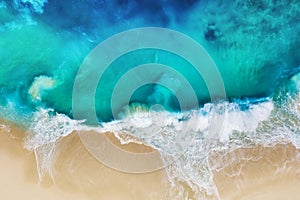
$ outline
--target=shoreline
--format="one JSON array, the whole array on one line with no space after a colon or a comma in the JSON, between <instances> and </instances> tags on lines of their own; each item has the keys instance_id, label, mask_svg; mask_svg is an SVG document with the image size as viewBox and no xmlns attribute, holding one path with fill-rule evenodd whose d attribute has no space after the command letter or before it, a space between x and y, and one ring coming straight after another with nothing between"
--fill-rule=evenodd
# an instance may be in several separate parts
<instances>
[{"instance_id":1,"label":"shoreline","mask_svg":"<svg viewBox=\"0 0 300 200\"><path fill-rule=\"evenodd\" d=\"M0 130L0 158L2 165L0 174L2 178L0 181L2 198L11 199L59 199L118 199L168 199L168 190L172 190L168 177L164 169L150 173L142 174L130 174L117 171L107 167L97 161L82 145L77 134L72 134L60 140L58 146L58 153L55 159L53 174L54 182L51 180L50 176L46 176L40 184L39 183L37 168L33 152L29 152L23 148L23 139L25 135L23 130L12 124L1 121L1 124L7 124L10 128L10 134L3 126ZM253 149L238 149L226 155L219 154L226 160L235 159L230 165L218 171L214 171L214 180L219 192L220 199L224 200L257 199L271 200L276 199L282 199L287 197L292 200L298 198L297 190L300 186L300 161L299 156L300 151L296 149L290 144L286 145L277 145L273 147L266 148L261 146ZM125 148L130 151L152 151L147 147L136 144L128 144ZM191 196L193 192L190 188L186 187L184 192ZM111 138L114 144L119 142L114 138ZM239 175L232 175L235 171L240 171Z\"/></svg>"},{"instance_id":2,"label":"shoreline","mask_svg":"<svg viewBox=\"0 0 300 200\"><path fill-rule=\"evenodd\" d=\"M161 170L145 174L129 174L120 172L105 166L95 159L84 147L81 143L77 134L72 134L61 139L58 143L58 151L53 168L53 176L54 180L47 174L39 184L38 172L34 152L30 152L23 147L23 141L25 134L18 126L8 123L11 133L0 130L0 160L2 165L0 185L2 186L0 190L1 196L11 200L18 199L55 199L59 200L72 199L76 200L83 199L164 199L166 187L169 183L165 171ZM127 149L134 150L135 144ZM138 150L144 149L139 146ZM6 122L1 121L1 124L6 123ZM14 192L15 188L18 192Z\"/></svg>"}]
</instances>

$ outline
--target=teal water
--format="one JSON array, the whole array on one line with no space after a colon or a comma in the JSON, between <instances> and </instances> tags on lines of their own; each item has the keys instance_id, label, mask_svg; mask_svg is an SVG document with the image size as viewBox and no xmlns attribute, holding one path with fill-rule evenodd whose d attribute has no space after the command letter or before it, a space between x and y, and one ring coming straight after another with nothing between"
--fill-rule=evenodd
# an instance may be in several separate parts
<instances>
[{"instance_id":1,"label":"teal water","mask_svg":"<svg viewBox=\"0 0 300 200\"><path fill-rule=\"evenodd\" d=\"M11 3L4 1L1 4L1 75L0 84L2 89L1 98L3 103L10 101L27 106L34 110L41 106L49 108L53 108L59 112L71 115L71 109L72 89L76 73L84 59L93 48L100 42L118 32L133 28L147 26L160 26L177 30L188 35L200 43L208 52L216 63L224 81L227 96L229 100L233 98L256 98L272 96L278 87L299 71L300 56L298 51L299 45L299 5L295 2L278 9L283 2L271 3L240 3L222 4L217 7L218 3L196 2L186 7L179 17L176 4L157 2L153 3L153 8L145 2L133 3L123 1L96 3L99 1L88 1L89 3L49 1L42 7L43 3L22 3L22 1ZM123 56L114 63L111 69L113 73L109 74L107 80L118 80L124 71L142 63L159 62L173 67L178 70L191 80L196 91L200 105L209 101L208 91L201 77L197 77L188 64L173 55L153 50L149 52L145 50L132 55ZM34 82L40 76L50 77L54 82L51 87L46 87L42 84L37 86L38 100L28 93ZM147 99L153 89L150 85L139 97L133 100L149 104L162 103ZM97 111L100 119L106 121L111 119L109 112L99 104ZM109 96L115 81L108 81L104 85L108 87L106 94L101 94L103 99ZM170 101L170 110L178 110L174 96ZM168 11L157 11L156 18L149 17L151 9L159 9ZM139 8L145 9L145 13L132 15L125 12L132 13ZM115 8L118 10L113 13L107 14ZM127 7L128 11L122 11L123 7ZM100 99L101 105L101 97L97 95L96 99ZM77 15L80 8L81 16Z\"/></svg>"},{"instance_id":2,"label":"teal water","mask_svg":"<svg viewBox=\"0 0 300 200\"><path fill-rule=\"evenodd\" d=\"M195 159L200 164L206 163L196 150L206 153L213 148L205 148L205 132L211 113L215 112L225 116L222 134L216 133L216 137L223 142L229 141L230 148L238 148L244 145L245 134L254 144L268 143L270 135L277 138L285 132L289 141L299 136L299 119L298 107L300 84L299 74L300 70L300 6L298 0L267 1L233 1L229 3L224 1L170 0L162 1L94 0L78 1L42 0L38 1L28 0L1 0L0 7L0 116L23 125L36 134L28 147L32 149L50 141L44 135L53 136L51 142L56 141L60 136L69 134L78 124L73 121L72 102L72 95L74 83L78 71L84 60L97 45L113 35L133 28L150 27L160 27L172 29L187 35L203 46L214 61L224 82L226 98L219 102L211 102L208 90L204 80L186 60L171 53L155 49L144 49L131 52L120 57L112 63L99 84L95 95L97 117L102 131L128 131L153 147L170 155L177 150L172 146L165 145L166 141L158 136L147 137L147 128L136 127L125 120L128 113L132 115L141 111L149 111L154 105L161 105L166 111L156 110L152 116L154 120L149 131L162 130L196 136L186 157L178 160L170 171L170 177L185 179L190 176L198 177L196 183L187 182L196 191L202 188L215 194L215 187L209 176L205 176L191 166L185 175L179 170L192 163L183 161ZM196 94L198 105L190 105L190 109L198 113L190 113L189 109L181 110L176 95L169 89L154 83L139 88L131 97L129 111L120 102L118 122L112 114L110 101L113 89L119 79L128 71L138 65L147 63L159 63L169 66L187 78ZM183 131L175 124L195 119L195 115L199 115L203 123L199 128L193 128ZM89 101L82 92L83 102L78 107L84 111ZM167 125L158 123L169 117L177 122ZM173 83L173 79L164 74L164 81ZM175 141L180 139L175 137L168 140Z\"/></svg>"}]
</instances>

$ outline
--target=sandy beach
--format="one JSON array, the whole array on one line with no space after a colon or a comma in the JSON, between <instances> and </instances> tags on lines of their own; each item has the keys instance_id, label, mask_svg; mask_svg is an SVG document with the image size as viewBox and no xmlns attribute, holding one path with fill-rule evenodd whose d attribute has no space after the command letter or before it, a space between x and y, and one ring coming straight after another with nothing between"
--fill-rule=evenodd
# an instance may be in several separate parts
<instances>
[{"instance_id":1,"label":"sandy beach","mask_svg":"<svg viewBox=\"0 0 300 200\"><path fill-rule=\"evenodd\" d=\"M40 184L39 182L35 159L33 152L26 151L23 147L24 131L20 128L14 125L5 123L9 128L2 126L0 136L0 154L1 168L0 172L1 178L0 182L1 198L13 200L22 199L58 199L92 199L168 199L168 191L171 187L168 180L165 170L160 170L155 172L143 174L131 174L119 172L105 166L100 163L88 153L81 143L77 134L73 134L62 139L58 145L58 152L52 175L53 175L54 183L49 176L46 176ZM300 186L300 178L299 174L300 161L296 159L299 152L291 145L278 145L273 148L268 148L258 147L254 149L243 149L235 151L223 158L229 159L238 155L242 157L253 157L253 155L261 155L259 160L240 160L234 161L231 165L219 171L214 171L214 179L219 191L220 199L225 200L244 200L248 199L263 200L275 200L286 199L295 200L299 199L298 190ZM149 147L135 144L124 146L127 150L140 152L143 151L152 151ZM232 176L233 171L240 171L239 175ZM117 139L111 138L116 143L118 143ZM186 188L186 192L189 192L189 188Z\"/></svg>"}]
</instances>

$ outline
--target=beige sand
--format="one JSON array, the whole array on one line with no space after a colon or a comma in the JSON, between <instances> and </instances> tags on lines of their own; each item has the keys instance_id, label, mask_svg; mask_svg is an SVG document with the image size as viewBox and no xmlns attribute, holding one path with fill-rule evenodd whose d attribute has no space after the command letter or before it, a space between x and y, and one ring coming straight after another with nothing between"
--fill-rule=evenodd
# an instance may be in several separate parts
<instances>
[{"instance_id":1,"label":"beige sand","mask_svg":"<svg viewBox=\"0 0 300 200\"><path fill-rule=\"evenodd\" d=\"M52 199L64 199L99 199L164 199L166 188L168 184L165 172L162 170L156 172L145 174L130 174L122 173L106 167L101 164L88 153L80 142L79 137L75 134L65 138L60 143L59 148L61 153L58 155L54 173L55 180L54 184L48 176L41 184L38 184L38 176L36 167L34 154L23 149L23 141L24 133L17 127L10 125L11 129L11 134L3 130L0 134L0 156L1 168L0 173L1 177L0 182L0 187L1 199L7 199L11 200L20 199ZM145 151L149 151L149 147L138 147L132 144L127 150L134 148Z\"/></svg>"},{"instance_id":2,"label":"beige sand","mask_svg":"<svg viewBox=\"0 0 300 200\"><path fill-rule=\"evenodd\" d=\"M262 155L262 158L256 161L255 159L251 161L239 161L239 164L233 164L225 169L215 174L215 180L222 199L227 200L281 200L285 199L296 200L300 199L299 193L300 183L300 165L299 158L296 159L299 153L292 145L278 145L273 148L265 148L261 147L254 149L245 149L237 151L231 154L253 157L258 155ZM242 169L239 176L231 177L227 175L234 171L239 171L236 169ZM228 155L229 157L233 155Z\"/></svg>"},{"instance_id":3,"label":"beige sand","mask_svg":"<svg viewBox=\"0 0 300 200\"><path fill-rule=\"evenodd\" d=\"M165 171L162 170L146 174L128 174L119 172L106 167L101 164L96 160L84 149L76 133L61 140L59 146L60 150L53 174L55 178L55 183L52 183L49 177L44 180L41 184L38 184L38 179L34 154L23 149L22 142L24 135L23 131L17 127L10 125L12 131L9 133L3 129L0 134L0 156L1 168L0 173L1 177L0 182L0 187L1 199L15 200L20 199L52 199L82 199L168 199L166 192L169 185ZM299 199L298 190L300 186L300 180L299 173L300 165L298 161L292 159L297 156L298 151L290 145L282 145L275 148L266 148L246 149L235 152L226 156L242 155L256 155L260 154L264 157L256 161L234 163L225 169L215 173L214 177L219 190L221 199L228 200L238 199L277 200L284 199L295 200ZM123 147L130 151L153 151L147 147L134 144ZM231 177L228 175L233 170L240 168L244 164L240 175L236 177ZM279 169L285 166L283 171L278 170L276 177L275 175L276 169L275 165L278 165ZM113 137L114 143L118 143Z\"/></svg>"}]
</instances>

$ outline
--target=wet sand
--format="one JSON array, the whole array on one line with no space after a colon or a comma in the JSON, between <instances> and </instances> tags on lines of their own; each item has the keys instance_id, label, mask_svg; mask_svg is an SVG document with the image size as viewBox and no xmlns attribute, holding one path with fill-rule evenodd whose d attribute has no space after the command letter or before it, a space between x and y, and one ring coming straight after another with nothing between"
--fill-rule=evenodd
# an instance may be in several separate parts
<instances>
[{"instance_id":1,"label":"wet sand","mask_svg":"<svg viewBox=\"0 0 300 200\"><path fill-rule=\"evenodd\" d=\"M58 145L58 152L53 172L54 183L48 175L40 184L39 181L34 154L24 149L23 144L24 132L16 126L10 124L10 133L3 126L0 130L0 160L1 164L0 177L1 199L8 199L12 200L19 199L58 199L99 199L169 199L167 192L170 186L165 170L160 170L155 172L143 174L133 174L123 173L109 168L101 164L92 156L87 151L81 143L77 134L73 134L62 139ZM290 145L278 145L273 148L268 148L258 147L254 149L243 149L235 151L225 156L220 154L225 160L238 156L246 158L252 158L258 155L263 155L260 159L253 159L249 161L240 159L224 169L214 172L214 178L220 194L220 199L229 200L246 200L250 199L265 200L287 199L291 200L295 200L299 199L298 190L300 186L300 158L296 159L299 151ZM129 151L140 152L154 151L148 147L141 145L132 144L122 147ZM232 176L233 171L240 171L239 176ZM114 143L118 144L117 140L111 136Z\"/></svg>"},{"instance_id":2,"label":"wet sand","mask_svg":"<svg viewBox=\"0 0 300 200\"><path fill-rule=\"evenodd\" d=\"M169 184L165 171L163 170L145 174L131 174L119 172L104 166L88 153L81 143L77 134L73 134L61 140L58 146L59 153L57 155L53 173L54 183L50 177L46 176L40 184L39 181L34 153L28 151L23 148L23 142L24 134L22 130L14 126L10 125L11 129L10 133L2 130L0 133L0 156L1 168L0 173L1 177L0 182L0 188L1 198L13 200L18 199L55 199L59 200L72 199L142 199L165 199L167 185ZM136 144L125 148L128 150L136 149L146 151L150 151L149 147L137 147Z\"/></svg>"},{"instance_id":3,"label":"wet sand","mask_svg":"<svg viewBox=\"0 0 300 200\"><path fill-rule=\"evenodd\" d=\"M246 159L237 161L219 172L215 172L215 182L218 188L221 198L225 200L277 200L288 199L295 200L299 199L300 173L299 150L297 150L290 144L288 145L275 145L277 146L268 148L258 147L254 149L240 149L228 155L224 158L225 160L231 157L236 157L237 155L241 157L252 158L250 162ZM240 171L239 176L232 176L233 172L237 172Z\"/></svg>"}]
</instances>

